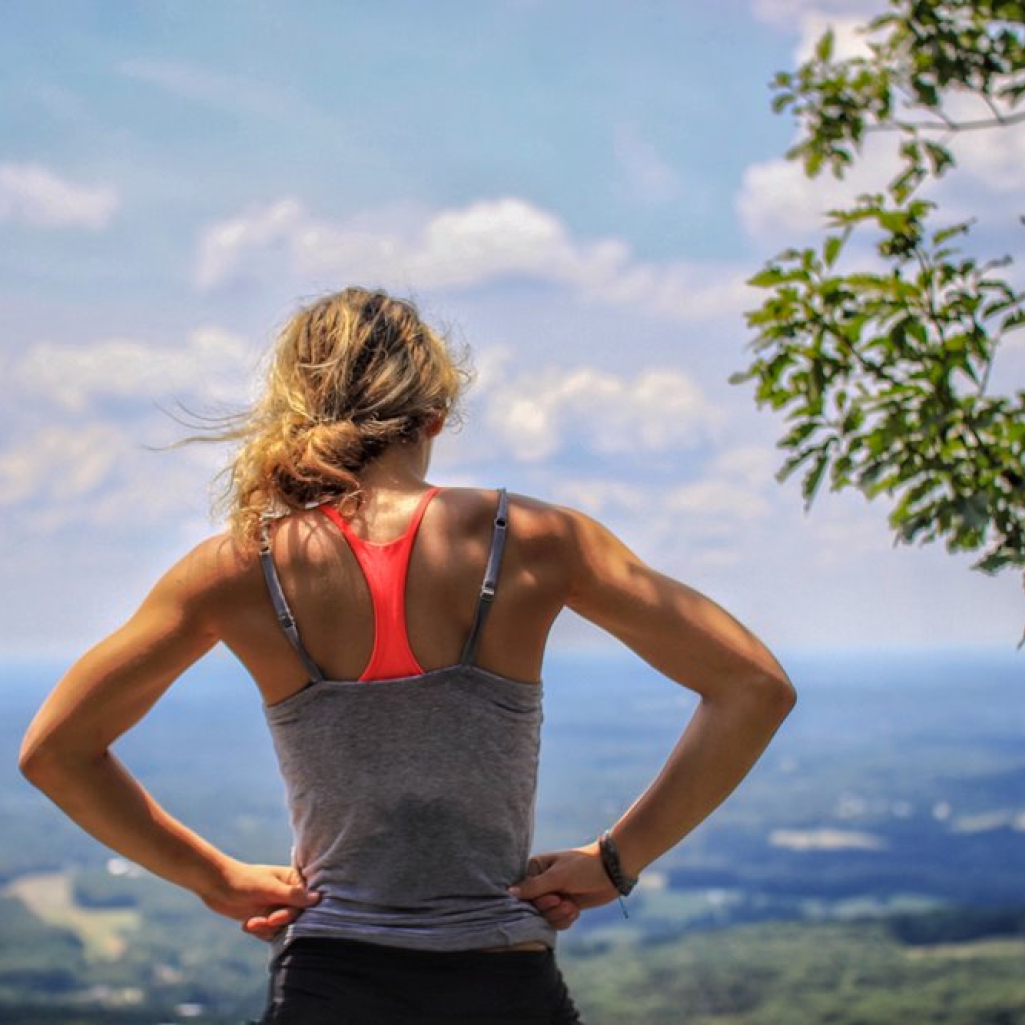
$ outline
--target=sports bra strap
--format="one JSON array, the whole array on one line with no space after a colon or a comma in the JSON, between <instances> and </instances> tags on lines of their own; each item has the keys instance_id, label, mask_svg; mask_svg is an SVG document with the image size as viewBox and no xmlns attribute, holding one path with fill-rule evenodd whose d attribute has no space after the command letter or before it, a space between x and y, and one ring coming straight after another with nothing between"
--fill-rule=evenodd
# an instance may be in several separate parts
<instances>
[{"instance_id":1,"label":"sports bra strap","mask_svg":"<svg viewBox=\"0 0 1025 1025\"><path fill-rule=\"evenodd\" d=\"M506 540L508 513L507 491L503 488L498 490L498 503L494 524L490 550L473 623L462 652L460 665L472 664L476 656L480 636L494 600ZM259 555L264 577L275 612L282 630L309 674L311 683L321 683L325 677L302 643L294 617L283 591L272 554L270 521L264 521L261 527L261 544Z\"/></svg>"},{"instance_id":2,"label":"sports bra strap","mask_svg":"<svg viewBox=\"0 0 1025 1025\"><path fill-rule=\"evenodd\" d=\"M324 676L305 648L300 638L294 617L285 597L273 559L271 548L270 522L265 520L261 527L261 545L259 555L264 576L276 615L286 637L296 652L310 676L310 682L317 683L323 681Z\"/></svg>"},{"instance_id":3,"label":"sports bra strap","mask_svg":"<svg viewBox=\"0 0 1025 1025\"><path fill-rule=\"evenodd\" d=\"M499 573L506 540L508 513L508 502L505 487L498 490L498 504L495 520L490 551L473 624L462 653L461 664L465 665L470 664L475 660L481 633L495 597Z\"/></svg>"}]
</instances>

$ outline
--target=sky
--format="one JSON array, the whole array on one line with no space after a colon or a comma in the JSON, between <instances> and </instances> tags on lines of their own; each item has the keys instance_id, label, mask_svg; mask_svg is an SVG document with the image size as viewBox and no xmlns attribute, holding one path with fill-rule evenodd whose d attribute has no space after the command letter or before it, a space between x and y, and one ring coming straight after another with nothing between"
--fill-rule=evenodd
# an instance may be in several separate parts
<instances>
[{"instance_id":1,"label":"sky","mask_svg":"<svg viewBox=\"0 0 1025 1025\"><path fill-rule=\"evenodd\" d=\"M759 298L744 282L776 251L816 241L824 210L885 177L891 155L873 150L848 182L808 181L784 157L796 127L770 110L772 74L796 62L830 24L844 53L863 45L853 28L884 7L873 0L434 0L193 3L7 0L0 46L0 500L4 591L0 657L72 657L127 617L159 573L219 525L211 516L211 480L231 453L208 445L168 448L190 431L174 419L182 409L203 416L238 408L253 397L263 354L286 319L307 300L352 283L415 297L426 317L472 351L476 375L461 425L436 445L435 482L500 486L582 509L604 521L649 562L715 598L778 650L1014 646L1025 618L1020 577L985 577L940 546L894 547L883 502L826 492L805 512L797 480L778 484L780 418L755 407L751 388L726 381L750 360L744 314ZM959 141L957 178L935 192L949 212L977 214L980 237L1000 255L1021 250L1020 228L1007 210L1025 210L1025 129ZM1000 353L993 384L1011 389L1025 381L1025 346L1016 341ZM557 628L553 644L569 651L605 642L572 616Z\"/></svg>"}]
</instances>

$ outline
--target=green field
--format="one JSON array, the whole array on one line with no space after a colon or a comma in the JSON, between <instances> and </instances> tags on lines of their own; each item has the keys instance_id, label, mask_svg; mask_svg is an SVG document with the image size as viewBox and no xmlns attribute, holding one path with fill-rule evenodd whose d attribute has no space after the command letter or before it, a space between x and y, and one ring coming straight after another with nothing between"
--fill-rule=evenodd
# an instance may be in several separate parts
<instances>
[{"instance_id":1,"label":"green field","mask_svg":"<svg viewBox=\"0 0 1025 1025\"><path fill-rule=\"evenodd\" d=\"M598 956L567 959L564 970L586 1022L592 1025L880 1025L932 1023L947 1025L1022 1025L1025 1021L1025 937L923 947L907 947L891 937L884 921L872 922L764 924L691 935L663 945L607 951Z\"/></svg>"},{"instance_id":2,"label":"green field","mask_svg":"<svg viewBox=\"0 0 1025 1025\"><path fill-rule=\"evenodd\" d=\"M72 873L66 871L24 876L9 884L0 895L17 899L43 923L69 931L81 941L85 955L91 960L116 960L124 955L129 937L140 925L140 914L132 908L90 908L79 905L74 898Z\"/></svg>"},{"instance_id":3,"label":"green field","mask_svg":"<svg viewBox=\"0 0 1025 1025\"><path fill-rule=\"evenodd\" d=\"M1025 915L984 915L946 910L839 921L769 922L678 934L660 941L612 924L564 936L559 960L587 1025L918 1025L1023 1025L1025 1021ZM150 878L110 881L101 874L50 873L24 877L7 888L0 920L0 1010L0 1021L31 1025L99 1025L105 1023L191 1022L234 1025L258 1014L264 986L265 948L209 914L198 902ZM114 896L128 894L135 906L103 907ZM925 936L930 942L904 942L901 935ZM975 934L970 942L950 939Z\"/></svg>"}]
</instances>

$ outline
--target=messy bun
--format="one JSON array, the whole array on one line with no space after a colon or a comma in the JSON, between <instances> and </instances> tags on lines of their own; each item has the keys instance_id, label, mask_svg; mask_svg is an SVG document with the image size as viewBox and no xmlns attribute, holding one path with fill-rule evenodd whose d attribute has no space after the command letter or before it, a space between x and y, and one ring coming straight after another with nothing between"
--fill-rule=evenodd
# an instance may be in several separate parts
<instances>
[{"instance_id":1,"label":"messy bun","mask_svg":"<svg viewBox=\"0 0 1025 1025\"><path fill-rule=\"evenodd\" d=\"M232 532L245 545L256 543L262 518L359 494L359 471L393 443L418 439L426 426L449 413L468 375L455 361L444 340L421 320L413 304L378 291L350 288L322 299L296 314L277 337L263 394L230 433L242 443L227 473L227 504Z\"/></svg>"}]
</instances>

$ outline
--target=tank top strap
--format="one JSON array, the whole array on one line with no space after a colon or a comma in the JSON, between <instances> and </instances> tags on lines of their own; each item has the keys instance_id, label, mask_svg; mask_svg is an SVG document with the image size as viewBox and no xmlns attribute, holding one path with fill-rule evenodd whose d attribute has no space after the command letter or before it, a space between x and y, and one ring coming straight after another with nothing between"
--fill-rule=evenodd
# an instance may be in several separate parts
<instances>
[{"instance_id":1,"label":"tank top strap","mask_svg":"<svg viewBox=\"0 0 1025 1025\"><path fill-rule=\"evenodd\" d=\"M273 558L271 546L271 525L269 520L264 520L261 526L261 544L259 554L262 570L270 597L279 623L287 639L296 652L308 673L312 683L320 683L324 678L322 672L307 651L301 640L293 614L285 596Z\"/></svg>"},{"instance_id":2,"label":"tank top strap","mask_svg":"<svg viewBox=\"0 0 1025 1025\"><path fill-rule=\"evenodd\" d=\"M460 662L464 665L472 664L475 660L482 631L496 594L498 579L506 540L508 517L508 502L506 489L501 487L498 491L498 500L492 535L491 546L472 627L465 643Z\"/></svg>"}]
</instances>

